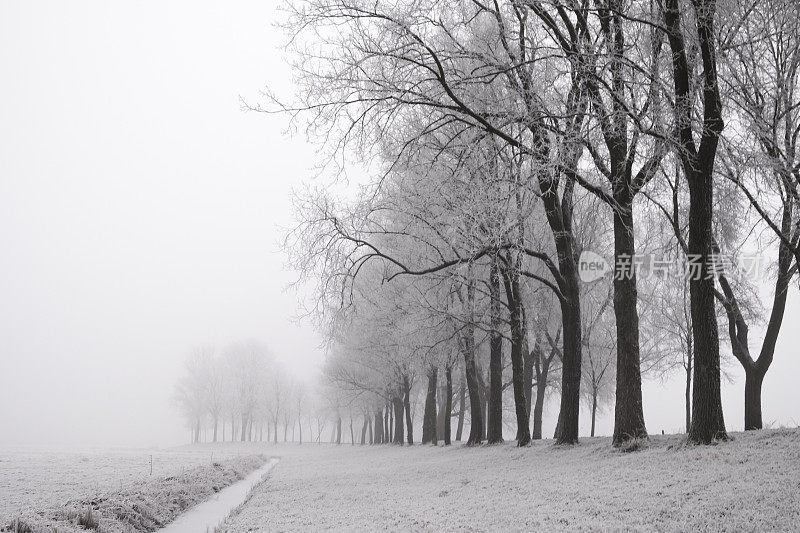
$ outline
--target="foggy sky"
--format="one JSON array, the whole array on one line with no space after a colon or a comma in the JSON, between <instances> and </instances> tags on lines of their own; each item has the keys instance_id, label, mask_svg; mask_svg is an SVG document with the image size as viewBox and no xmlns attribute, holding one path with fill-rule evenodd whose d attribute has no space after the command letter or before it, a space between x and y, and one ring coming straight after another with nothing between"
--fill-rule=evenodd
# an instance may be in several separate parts
<instances>
[{"instance_id":1,"label":"foggy sky","mask_svg":"<svg viewBox=\"0 0 800 533\"><path fill-rule=\"evenodd\" d=\"M186 442L189 434L169 399L183 359L193 345L259 339L296 375L317 367L324 357L311 325L297 322L297 294L284 288L295 276L286 270L278 244L283 228L291 225L290 190L309 178L316 151L300 138L284 137L286 118L242 112L239 97L255 102L263 86L288 93L291 79L278 47L284 39L272 26L275 2L0 2L0 378L0 446L168 446ZM795 426L800 422L798 292L794 285L775 361L764 382L764 422ZM645 413L649 431L681 431L683 422L682 383L678 373L669 384L645 383ZM727 427L741 430L743 375L734 361L729 368L738 381L723 386ZM598 419L599 434L609 434L614 423L611 409ZM551 404L544 431L553 433L556 406ZM590 423L585 410L581 417L582 435Z\"/></svg>"},{"instance_id":2,"label":"foggy sky","mask_svg":"<svg viewBox=\"0 0 800 533\"><path fill-rule=\"evenodd\" d=\"M0 444L50 443L165 445L187 440L180 420L169 402L176 374L192 345L212 342L221 347L234 340L261 339L294 371L321 359L313 329L294 325L296 297L283 289L295 276L282 270L284 260L279 250L280 227L290 225L289 190L307 175L312 157L303 143L284 138L285 119L240 111L239 96L254 100L266 82L284 84L288 74L276 46L280 41L271 27L273 3L201 5L197 3L69 3L3 2L0 6L0 310Z\"/></svg>"}]
</instances>

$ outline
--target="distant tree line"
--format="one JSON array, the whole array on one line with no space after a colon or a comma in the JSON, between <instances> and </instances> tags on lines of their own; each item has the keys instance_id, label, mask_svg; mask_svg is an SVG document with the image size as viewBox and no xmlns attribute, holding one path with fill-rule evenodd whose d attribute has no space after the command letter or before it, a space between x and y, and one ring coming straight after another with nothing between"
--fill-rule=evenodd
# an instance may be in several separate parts
<instances>
[{"instance_id":1,"label":"distant tree line","mask_svg":"<svg viewBox=\"0 0 800 533\"><path fill-rule=\"evenodd\" d=\"M210 345L195 347L184 362L182 374L175 388L174 399L192 435L192 442L244 441L300 442L320 439L322 413L312 401L315 397L303 382L291 378L265 346L258 342L251 341L234 344L219 351Z\"/></svg>"}]
</instances>

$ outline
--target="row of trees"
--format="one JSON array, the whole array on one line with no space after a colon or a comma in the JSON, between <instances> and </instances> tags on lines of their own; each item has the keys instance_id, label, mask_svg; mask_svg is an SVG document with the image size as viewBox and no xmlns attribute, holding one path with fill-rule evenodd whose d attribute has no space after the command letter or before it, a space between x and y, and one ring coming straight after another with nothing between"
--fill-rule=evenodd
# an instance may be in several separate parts
<instances>
[{"instance_id":1,"label":"row of trees","mask_svg":"<svg viewBox=\"0 0 800 533\"><path fill-rule=\"evenodd\" d=\"M796 0L428 0L409 2L374 0L306 0L286 3L297 77L298 101L288 105L272 97L262 111L287 112L330 150L326 166L338 174L356 159L370 176L355 199L339 198L325 187L309 191L299 201L300 226L286 239L295 267L318 284L315 313L332 342L326 375L339 392L379 417L388 408L400 435L415 378L427 377L424 441L431 440L438 385L444 373L444 420L452 416L452 382L463 374L469 406L470 443L501 440L503 391L512 392L517 443L541 436L539 408L548 388L561 394L556 441L577 443L580 403L588 388L595 407L605 397L614 399L614 444L646 437L641 382L644 373L683 365L687 386L687 426L690 442L705 443L727 438L720 396L721 353L729 349L745 370L745 430L762 427L761 388L773 358L790 286L800 263L800 164L798 160L800 33ZM721 266L719 257L737 257L750 249L767 256L773 281L770 305L762 306L756 295L759 281ZM633 267L638 252L696 266L688 281L667 275L644 281ZM612 282L581 283L582 251L606 252L613 262ZM767 324L756 356L749 327L764 320ZM718 319L728 326L720 336Z\"/></svg>"},{"instance_id":2,"label":"row of trees","mask_svg":"<svg viewBox=\"0 0 800 533\"><path fill-rule=\"evenodd\" d=\"M307 440L319 440L327 415L303 382L290 378L264 345L253 341L236 343L220 351L211 345L195 347L185 360L182 374L175 388L174 399L192 433L192 442L211 441L272 441L277 443L280 437L283 441L298 439L302 444L304 427L308 428Z\"/></svg>"},{"instance_id":3,"label":"row of trees","mask_svg":"<svg viewBox=\"0 0 800 533\"><path fill-rule=\"evenodd\" d=\"M291 378L263 344L253 341L232 344L219 352L213 345L196 346L185 358L180 378L176 384L173 399L191 433L191 443L212 442L292 442L300 444L304 442L328 442L327 430L331 443L349 442L355 444L360 439L361 444L390 442L394 430L394 419L387 410L385 419L377 420L374 429L371 415L359 420L364 411L357 405L347 400L337 388L332 388L325 379L313 381L314 385L309 386L307 381ZM361 427L356 431L357 421L362 421ZM348 422L350 436L346 435ZM411 400L416 408L416 398Z\"/></svg>"}]
</instances>

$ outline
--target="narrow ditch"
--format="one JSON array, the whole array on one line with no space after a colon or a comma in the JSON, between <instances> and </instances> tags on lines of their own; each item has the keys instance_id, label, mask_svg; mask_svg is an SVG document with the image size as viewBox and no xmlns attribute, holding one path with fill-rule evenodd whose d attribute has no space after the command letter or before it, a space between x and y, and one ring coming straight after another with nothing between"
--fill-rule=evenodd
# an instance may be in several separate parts
<instances>
[{"instance_id":1,"label":"narrow ditch","mask_svg":"<svg viewBox=\"0 0 800 533\"><path fill-rule=\"evenodd\" d=\"M189 509L172 522L157 532L160 533L194 533L212 531L224 521L232 511L244 502L251 491L272 469L280 460L272 457L267 463L241 480L223 489L205 501Z\"/></svg>"}]
</instances>

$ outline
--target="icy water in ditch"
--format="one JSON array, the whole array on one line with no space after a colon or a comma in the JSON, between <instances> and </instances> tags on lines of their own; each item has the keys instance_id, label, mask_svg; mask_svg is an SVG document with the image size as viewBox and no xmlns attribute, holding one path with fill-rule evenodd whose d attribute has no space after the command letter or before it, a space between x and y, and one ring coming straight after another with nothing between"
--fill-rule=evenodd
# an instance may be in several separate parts
<instances>
[{"instance_id":1,"label":"icy water in ditch","mask_svg":"<svg viewBox=\"0 0 800 533\"><path fill-rule=\"evenodd\" d=\"M159 530L159 533L194 533L211 532L225 520L233 510L244 502L251 491L279 461L277 458L271 458L267 463L244 478L220 491L204 502L192 507L167 526Z\"/></svg>"}]
</instances>

